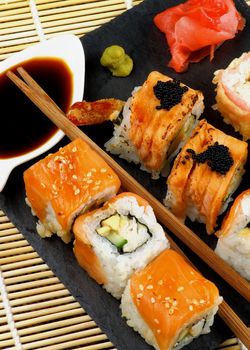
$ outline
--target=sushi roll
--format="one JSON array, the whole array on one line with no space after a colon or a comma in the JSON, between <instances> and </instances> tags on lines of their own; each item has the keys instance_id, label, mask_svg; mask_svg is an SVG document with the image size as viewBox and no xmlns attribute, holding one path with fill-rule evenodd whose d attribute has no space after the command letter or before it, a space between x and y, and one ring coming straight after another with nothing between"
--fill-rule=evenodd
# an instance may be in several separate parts
<instances>
[{"instance_id":1,"label":"sushi roll","mask_svg":"<svg viewBox=\"0 0 250 350\"><path fill-rule=\"evenodd\" d=\"M140 197L132 193L128 193L124 192L109 200L103 207L80 216L76 220L73 227L75 237L74 246L74 253L78 262L89 274L94 279L116 298L120 298L130 275L136 270L143 267L163 250L169 247L168 241L162 228L157 222L152 209L146 201Z\"/></svg>"},{"instance_id":2,"label":"sushi roll","mask_svg":"<svg viewBox=\"0 0 250 350\"><path fill-rule=\"evenodd\" d=\"M113 154L117 154L128 161L132 161L137 164L141 163L141 169L150 172L153 178L157 178L161 175L166 175L169 168L169 162L177 153L181 146L189 135L196 121L200 116L204 109L203 98L203 94L199 91L194 90L179 82L171 78L156 71L152 71L149 75L147 79L141 87L135 89L124 107L122 121L118 118L119 123L115 125L113 137L105 144L106 150Z\"/></svg>"},{"instance_id":3,"label":"sushi roll","mask_svg":"<svg viewBox=\"0 0 250 350\"><path fill-rule=\"evenodd\" d=\"M243 136L243 140L247 140L250 139L250 101L249 103L250 89L249 77L250 71L250 52L244 53L238 58L234 59L226 69L219 70L215 72L215 76L213 82L216 86L216 103L215 107L221 114L225 122L232 125L236 131L237 131Z\"/></svg>"},{"instance_id":4,"label":"sushi roll","mask_svg":"<svg viewBox=\"0 0 250 350\"><path fill-rule=\"evenodd\" d=\"M33 214L39 218L37 225L37 231L41 237L49 237L54 233L58 235L67 244L72 238L71 230L73 221L77 215L84 212L92 207L102 203L114 196L118 191L120 187L120 181L118 177L114 172L99 155L94 152L82 139L76 139L55 153L49 155L36 163L24 172L24 180L27 199L27 203L31 208Z\"/></svg>"},{"instance_id":5,"label":"sushi roll","mask_svg":"<svg viewBox=\"0 0 250 350\"><path fill-rule=\"evenodd\" d=\"M134 273L129 280L121 299L121 304L122 316L126 318L128 325L134 328L151 345L156 349L165 350L173 349L177 350L190 343L192 340L200 335L209 333L214 320L214 317L222 300L219 294L217 287L189 265L185 259L172 249L168 249L163 252L155 259L143 269Z\"/></svg>"},{"instance_id":6,"label":"sushi roll","mask_svg":"<svg viewBox=\"0 0 250 350\"><path fill-rule=\"evenodd\" d=\"M167 180L167 193L164 203L172 212L176 216L184 222L187 216L193 221L197 221L206 224L206 229L209 234L213 233L216 226L217 218L221 213L225 211L233 193L237 188L241 180L244 173L244 168L247 158L247 143L225 134L208 123L204 118L199 123L186 143L176 158L170 174Z\"/></svg>"},{"instance_id":7,"label":"sushi roll","mask_svg":"<svg viewBox=\"0 0 250 350\"><path fill-rule=\"evenodd\" d=\"M250 281L250 188L241 193L235 200L230 210L225 218L219 231L217 231L218 240L215 252L244 277Z\"/></svg>"}]
</instances>

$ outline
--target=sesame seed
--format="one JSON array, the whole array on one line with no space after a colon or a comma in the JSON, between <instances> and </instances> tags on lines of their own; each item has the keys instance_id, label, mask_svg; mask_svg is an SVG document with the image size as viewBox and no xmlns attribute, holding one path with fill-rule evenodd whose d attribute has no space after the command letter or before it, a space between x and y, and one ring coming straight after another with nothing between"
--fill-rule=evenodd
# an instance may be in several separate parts
<instances>
[{"instance_id":1,"label":"sesame seed","mask_svg":"<svg viewBox=\"0 0 250 350\"><path fill-rule=\"evenodd\" d=\"M158 285L163 285L163 281L161 280L159 280L158 283Z\"/></svg>"},{"instance_id":2,"label":"sesame seed","mask_svg":"<svg viewBox=\"0 0 250 350\"><path fill-rule=\"evenodd\" d=\"M142 292L144 290L144 286L141 284L140 283L139 288Z\"/></svg>"},{"instance_id":3,"label":"sesame seed","mask_svg":"<svg viewBox=\"0 0 250 350\"><path fill-rule=\"evenodd\" d=\"M193 299L192 302L192 304L197 305L198 305L198 301L195 299Z\"/></svg>"},{"instance_id":4,"label":"sesame seed","mask_svg":"<svg viewBox=\"0 0 250 350\"><path fill-rule=\"evenodd\" d=\"M170 308L168 312L170 316L171 315L174 313L174 309L172 308Z\"/></svg>"},{"instance_id":5,"label":"sesame seed","mask_svg":"<svg viewBox=\"0 0 250 350\"><path fill-rule=\"evenodd\" d=\"M172 298L169 297L165 297L165 300L168 301Z\"/></svg>"},{"instance_id":6,"label":"sesame seed","mask_svg":"<svg viewBox=\"0 0 250 350\"><path fill-rule=\"evenodd\" d=\"M165 304L166 309L167 308L171 307L170 306L170 305L167 301Z\"/></svg>"},{"instance_id":7,"label":"sesame seed","mask_svg":"<svg viewBox=\"0 0 250 350\"><path fill-rule=\"evenodd\" d=\"M158 334L162 332L160 331L162 330L158 329L156 331Z\"/></svg>"},{"instance_id":8,"label":"sesame seed","mask_svg":"<svg viewBox=\"0 0 250 350\"><path fill-rule=\"evenodd\" d=\"M80 189L78 188L74 191L74 195L78 195L80 193Z\"/></svg>"},{"instance_id":9,"label":"sesame seed","mask_svg":"<svg viewBox=\"0 0 250 350\"><path fill-rule=\"evenodd\" d=\"M72 176L73 179L77 179L77 177L74 173Z\"/></svg>"},{"instance_id":10,"label":"sesame seed","mask_svg":"<svg viewBox=\"0 0 250 350\"><path fill-rule=\"evenodd\" d=\"M147 285L146 289L150 290L153 289L153 285Z\"/></svg>"},{"instance_id":11,"label":"sesame seed","mask_svg":"<svg viewBox=\"0 0 250 350\"><path fill-rule=\"evenodd\" d=\"M86 181L88 182L86 183L90 184L94 181L91 179L90 179Z\"/></svg>"},{"instance_id":12,"label":"sesame seed","mask_svg":"<svg viewBox=\"0 0 250 350\"><path fill-rule=\"evenodd\" d=\"M91 177L92 176L92 172L91 171L86 174L87 177Z\"/></svg>"},{"instance_id":13,"label":"sesame seed","mask_svg":"<svg viewBox=\"0 0 250 350\"><path fill-rule=\"evenodd\" d=\"M99 186L94 186L96 187L93 187L94 192L95 191L99 190Z\"/></svg>"},{"instance_id":14,"label":"sesame seed","mask_svg":"<svg viewBox=\"0 0 250 350\"><path fill-rule=\"evenodd\" d=\"M153 303L153 305L156 301L154 297L151 297L151 303Z\"/></svg>"},{"instance_id":15,"label":"sesame seed","mask_svg":"<svg viewBox=\"0 0 250 350\"><path fill-rule=\"evenodd\" d=\"M191 305L189 305L189 310L192 311L193 311L193 306Z\"/></svg>"},{"instance_id":16,"label":"sesame seed","mask_svg":"<svg viewBox=\"0 0 250 350\"><path fill-rule=\"evenodd\" d=\"M173 306L177 306L178 303L175 299L172 304Z\"/></svg>"},{"instance_id":17,"label":"sesame seed","mask_svg":"<svg viewBox=\"0 0 250 350\"><path fill-rule=\"evenodd\" d=\"M147 280L152 280L152 276L150 274L147 278Z\"/></svg>"},{"instance_id":18,"label":"sesame seed","mask_svg":"<svg viewBox=\"0 0 250 350\"><path fill-rule=\"evenodd\" d=\"M55 184L54 183L52 186L53 190L55 190L56 192L57 188Z\"/></svg>"},{"instance_id":19,"label":"sesame seed","mask_svg":"<svg viewBox=\"0 0 250 350\"><path fill-rule=\"evenodd\" d=\"M92 172L96 172L96 169L94 168L91 169Z\"/></svg>"},{"instance_id":20,"label":"sesame seed","mask_svg":"<svg viewBox=\"0 0 250 350\"><path fill-rule=\"evenodd\" d=\"M185 287L181 286L177 288L178 293L179 292L184 290L184 288Z\"/></svg>"},{"instance_id":21,"label":"sesame seed","mask_svg":"<svg viewBox=\"0 0 250 350\"><path fill-rule=\"evenodd\" d=\"M103 168L99 171L102 173L108 172L107 171L107 169Z\"/></svg>"},{"instance_id":22,"label":"sesame seed","mask_svg":"<svg viewBox=\"0 0 250 350\"><path fill-rule=\"evenodd\" d=\"M97 185L101 184L101 181L99 180L97 181L95 181L95 185Z\"/></svg>"},{"instance_id":23,"label":"sesame seed","mask_svg":"<svg viewBox=\"0 0 250 350\"><path fill-rule=\"evenodd\" d=\"M158 319L154 319L154 322L157 324L159 324L159 320Z\"/></svg>"},{"instance_id":24,"label":"sesame seed","mask_svg":"<svg viewBox=\"0 0 250 350\"><path fill-rule=\"evenodd\" d=\"M48 163L47 166L50 170L51 167L51 163Z\"/></svg>"},{"instance_id":25,"label":"sesame seed","mask_svg":"<svg viewBox=\"0 0 250 350\"><path fill-rule=\"evenodd\" d=\"M142 298L143 297L143 293L138 293L137 296L137 298Z\"/></svg>"},{"instance_id":26,"label":"sesame seed","mask_svg":"<svg viewBox=\"0 0 250 350\"><path fill-rule=\"evenodd\" d=\"M205 302L204 298L203 300L202 298L200 301L200 304L204 304Z\"/></svg>"},{"instance_id":27,"label":"sesame seed","mask_svg":"<svg viewBox=\"0 0 250 350\"><path fill-rule=\"evenodd\" d=\"M59 156L56 156L54 159L54 161L57 161L59 158Z\"/></svg>"},{"instance_id":28,"label":"sesame seed","mask_svg":"<svg viewBox=\"0 0 250 350\"><path fill-rule=\"evenodd\" d=\"M74 153L77 152L77 147L74 146L72 149L73 154Z\"/></svg>"},{"instance_id":29,"label":"sesame seed","mask_svg":"<svg viewBox=\"0 0 250 350\"><path fill-rule=\"evenodd\" d=\"M44 189L46 187L44 183L41 183L41 185Z\"/></svg>"},{"instance_id":30,"label":"sesame seed","mask_svg":"<svg viewBox=\"0 0 250 350\"><path fill-rule=\"evenodd\" d=\"M71 169L73 169L73 166L71 162L69 165L69 169L73 170Z\"/></svg>"}]
</instances>

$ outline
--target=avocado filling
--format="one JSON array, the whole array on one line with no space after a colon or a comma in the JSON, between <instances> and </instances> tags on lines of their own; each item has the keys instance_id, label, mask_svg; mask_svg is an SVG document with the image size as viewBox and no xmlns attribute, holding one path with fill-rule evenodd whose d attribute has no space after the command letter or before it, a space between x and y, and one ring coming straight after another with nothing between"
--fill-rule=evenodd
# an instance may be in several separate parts
<instances>
[{"instance_id":1,"label":"avocado filling","mask_svg":"<svg viewBox=\"0 0 250 350\"><path fill-rule=\"evenodd\" d=\"M120 253L127 253L132 252L147 242L151 235L147 227L143 224L138 221L135 217L131 216L125 216L117 213L102 221L101 220L100 226L96 230L97 233L102 236L109 240L113 245L115 245Z\"/></svg>"},{"instance_id":2,"label":"avocado filling","mask_svg":"<svg viewBox=\"0 0 250 350\"><path fill-rule=\"evenodd\" d=\"M200 335L206 324L206 320L207 319L203 318L190 327L188 327L183 330L182 330L174 347L178 347L180 344L181 343L186 343L190 338L197 337Z\"/></svg>"}]
</instances>

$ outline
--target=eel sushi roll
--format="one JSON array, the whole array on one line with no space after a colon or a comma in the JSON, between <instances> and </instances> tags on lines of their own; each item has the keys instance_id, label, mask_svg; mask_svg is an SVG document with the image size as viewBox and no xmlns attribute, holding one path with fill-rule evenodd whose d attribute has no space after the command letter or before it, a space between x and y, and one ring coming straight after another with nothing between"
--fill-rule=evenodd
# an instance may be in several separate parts
<instances>
[{"instance_id":1,"label":"eel sushi roll","mask_svg":"<svg viewBox=\"0 0 250 350\"><path fill-rule=\"evenodd\" d=\"M190 135L191 131L204 109L203 99L203 95L200 91L194 90L185 85L180 82L173 79L156 71L152 71L149 75L144 83L141 87L135 89L125 105L123 112L122 118L118 118L115 125L113 137L105 144L106 150L113 154L117 154L128 161L140 164L142 169L151 173L153 178L158 178L161 174L166 176L169 169L169 164L185 141Z\"/></svg>"},{"instance_id":2,"label":"eel sushi roll","mask_svg":"<svg viewBox=\"0 0 250 350\"><path fill-rule=\"evenodd\" d=\"M140 197L132 193L128 193L124 192L109 200L103 207L78 217L75 222L73 228L75 237L74 246L74 253L78 262L89 274L94 279L116 298L120 298L130 275L136 270L143 267L163 250L169 247L168 241L162 228L157 222L152 209L146 201Z\"/></svg>"},{"instance_id":3,"label":"eel sushi roll","mask_svg":"<svg viewBox=\"0 0 250 350\"><path fill-rule=\"evenodd\" d=\"M244 277L250 281L250 188L240 194L235 200L230 210L225 218L219 231L217 231L218 240L215 252Z\"/></svg>"},{"instance_id":4,"label":"eel sushi roll","mask_svg":"<svg viewBox=\"0 0 250 350\"><path fill-rule=\"evenodd\" d=\"M219 70L215 72L215 76L213 82L216 86L216 103L215 107L221 114L227 124L231 124L237 132L238 131L243 137L244 141L250 139L250 84L249 80L250 74L250 52L244 53L238 58L234 59L226 69Z\"/></svg>"},{"instance_id":5,"label":"eel sushi roll","mask_svg":"<svg viewBox=\"0 0 250 350\"><path fill-rule=\"evenodd\" d=\"M186 143L176 158L170 174L167 180L167 193L164 203L172 212L177 217L184 222L187 216L191 221L197 221L206 224L206 229L208 234L213 233L216 226L217 218L221 213L225 211L233 193L237 188L241 181L247 157L247 143L225 134L208 123L204 118L199 123Z\"/></svg>"},{"instance_id":6,"label":"eel sushi roll","mask_svg":"<svg viewBox=\"0 0 250 350\"><path fill-rule=\"evenodd\" d=\"M121 304L122 314L127 320L128 325L134 328L151 345L156 349L165 350L173 349L177 350L188 344L195 338L202 334L209 333L214 320L214 316L222 299L217 288L213 283L206 279L198 272L188 264L186 260L172 249L168 249L163 252L155 259L143 269L135 272L129 280L121 299Z\"/></svg>"},{"instance_id":7,"label":"eel sushi roll","mask_svg":"<svg viewBox=\"0 0 250 350\"><path fill-rule=\"evenodd\" d=\"M95 152L81 139L77 139L59 150L58 152L49 155L36 163L24 172L24 180L27 198L26 199L27 203L31 208L33 214L39 218L37 225L37 231L41 237L50 237L54 232L67 244L72 238L71 228L74 220L77 215L84 212L94 206L98 206L107 200L116 195L120 187L120 181L118 177L114 172L99 155Z\"/></svg>"}]
</instances>

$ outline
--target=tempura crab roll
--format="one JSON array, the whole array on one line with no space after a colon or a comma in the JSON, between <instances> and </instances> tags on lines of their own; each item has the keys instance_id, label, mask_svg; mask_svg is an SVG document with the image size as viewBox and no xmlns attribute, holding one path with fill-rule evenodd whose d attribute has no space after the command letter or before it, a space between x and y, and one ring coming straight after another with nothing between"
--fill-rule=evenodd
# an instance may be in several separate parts
<instances>
[{"instance_id":1,"label":"tempura crab roll","mask_svg":"<svg viewBox=\"0 0 250 350\"><path fill-rule=\"evenodd\" d=\"M250 188L241 193L235 200L223 222L220 230L216 233L219 238L217 244L215 251L220 257L226 261L237 271L244 277L250 281Z\"/></svg>"},{"instance_id":2,"label":"tempura crab roll","mask_svg":"<svg viewBox=\"0 0 250 350\"><path fill-rule=\"evenodd\" d=\"M176 158L170 174L167 180L168 189L164 203L180 220L184 221L188 217L193 221L197 221L206 224L207 233L211 234L215 230L218 216L225 211L233 193L239 185L245 171L244 168L247 158L247 143L225 134L211 125L204 119L200 121L198 125L194 130L191 137L186 143Z\"/></svg>"},{"instance_id":3,"label":"tempura crab roll","mask_svg":"<svg viewBox=\"0 0 250 350\"><path fill-rule=\"evenodd\" d=\"M124 108L122 120L114 127L114 136L105 144L106 150L136 164L140 163L142 169L151 173L153 178L158 178L160 174L166 175L169 167L169 163L189 136L196 121L200 116L204 109L203 98L203 94L199 91L193 89L171 78L156 71L152 71L149 75L144 83L141 87L135 89Z\"/></svg>"},{"instance_id":4,"label":"tempura crab roll","mask_svg":"<svg viewBox=\"0 0 250 350\"><path fill-rule=\"evenodd\" d=\"M146 201L135 194L124 192L111 199L101 208L78 217L75 222L73 228L75 237L74 246L74 253L79 263L89 274L93 278L115 297L120 298L129 277L136 269L143 267L164 249L169 247L168 241L162 228L157 222L152 209Z\"/></svg>"},{"instance_id":5,"label":"tempura crab roll","mask_svg":"<svg viewBox=\"0 0 250 350\"><path fill-rule=\"evenodd\" d=\"M244 53L238 58L235 58L229 65L227 68L216 71L213 83L216 84L216 103L215 107L221 114L227 124L231 124L234 128L237 131L242 135L244 140L250 139L250 102L249 98L250 94L250 85L249 81L250 73L250 52Z\"/></svg>"},{"instance_id":6,"label":"tempura crab roll","mask_svg":"<svg viewBox=\"0 0 250 350\"><path fill-rule=\"evenodd\" d=\"M192 340L200 335L209 333L214 320L214 316L222 299L217 288L213 283L206 279L198 272L181 256L170 248L163 252L155 259L143 269L134 273L129 280L125 290L122 296L121 303L122 314L127 320L128 325L132 327L151 345L156 349L163 350L168 350L172 349L177 350L190 343Z\"/></svg>"},{"instance_id":7,"label":"tempura crab roll","mask_svg":"<svg viewBox=\"0 0 250 350\"><path fill-rule=\"evenodd\" d=\"M41 237L49 237L54 233L58 235L64 242L68 243L72 238L71 230L73 221L77 215L84 212L94 206L97 206L114 196L118 191L120 187L120 181L118 177L115 173L98 154L94 151L81 139L77 139L59 150L59 151L46 157L33 165L24 172L24 179L27 198L27 202L32 209L33 214L39 218L37 225L37 231Z\"/></svg>"}]
</instances>

